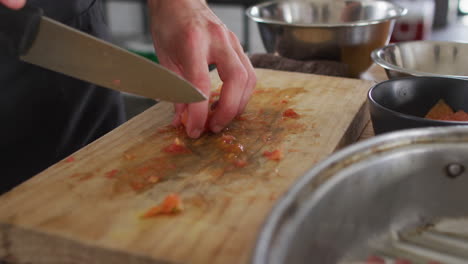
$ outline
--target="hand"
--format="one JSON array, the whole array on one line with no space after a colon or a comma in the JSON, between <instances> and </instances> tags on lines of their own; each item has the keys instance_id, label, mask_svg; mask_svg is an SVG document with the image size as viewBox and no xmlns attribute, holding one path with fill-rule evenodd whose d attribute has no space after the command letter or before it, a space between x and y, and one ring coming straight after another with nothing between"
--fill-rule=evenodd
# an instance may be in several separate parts
<instances>
[{"instance_id":1,"label":"hand","mask_svg":"<svg viewBox=\"0 0 468 264\"><path fill-rule=\"evenodd\" d=\"M0 4L2 4L9 8L14 9L19 9L23 7L25 5L26 1L27 0L0 0Z\"/></svg>"},{"instance_id":2,"label":"hand","mask_svg":"<svg viewBox=\"0 0 468 264\"><path fill-rule=\"evenodd\" d=\"M206 96L210 96L211 85L209 76L208 65L213 64L217 66L218 73L223 83L219 102L208 124L209 129L215 133L219 132L237 115L243 112L256 84L256 78L254 70L248 58L245 54L235 34L231 32L209 8L204 0L149 0L151 19L152 34L157 55L162 65L180 75L200 89ZM193 138L197 138L203 133L208 116L208 101L189 104L175 104L175 110L176 114L172 125L180 125L182 112L187 111L187 120L185 124L187 135Z\"/></svg>"}]
</instances>

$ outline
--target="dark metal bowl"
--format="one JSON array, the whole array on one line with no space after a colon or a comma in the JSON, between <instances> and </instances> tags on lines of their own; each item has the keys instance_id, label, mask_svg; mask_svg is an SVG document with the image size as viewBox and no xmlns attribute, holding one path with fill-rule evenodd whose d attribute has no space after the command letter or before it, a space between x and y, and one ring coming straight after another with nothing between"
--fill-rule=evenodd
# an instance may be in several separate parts
<instances>
[{"instance_id":1,"label":"dark metal bowl","mask_svg":"<svg viewBox=\"0 0 468 264\"><path fill-rule=\"evenodd\" d=\"M444 99L446 103L456 111L461 110L468 112L468 81L460 79L445 78L439 77L406 77L408 78L394 79L380 83L371 88L368 94L368 99L372 123L376 134L411 128L438 126L468 125L468 122L454 121L440 121L423 118L439 99Z\"/></svg>"}]
</instances>

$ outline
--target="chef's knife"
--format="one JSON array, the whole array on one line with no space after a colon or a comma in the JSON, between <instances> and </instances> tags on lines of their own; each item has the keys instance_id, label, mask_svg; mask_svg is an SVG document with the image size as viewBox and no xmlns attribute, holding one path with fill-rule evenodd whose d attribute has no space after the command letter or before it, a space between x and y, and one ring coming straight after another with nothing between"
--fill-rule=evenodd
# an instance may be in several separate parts
<instances>
[{"instance_id":1,"label":"chef's knife","mask_svg":"<svg viewBox=\"0 0 468 264\"><path fill-rule=\"evenodd\" d=\"M18 11L12 10L0 5L0 44L7 47L9 54L17 56L22 60L39 66L108 88L139 95L149 98L181 103L188 103L206 100L206 96L188 82L172 72L153 62L114 45L79 31L44 16L42 10L29 5Z\"/></svg>"}]
</instances>

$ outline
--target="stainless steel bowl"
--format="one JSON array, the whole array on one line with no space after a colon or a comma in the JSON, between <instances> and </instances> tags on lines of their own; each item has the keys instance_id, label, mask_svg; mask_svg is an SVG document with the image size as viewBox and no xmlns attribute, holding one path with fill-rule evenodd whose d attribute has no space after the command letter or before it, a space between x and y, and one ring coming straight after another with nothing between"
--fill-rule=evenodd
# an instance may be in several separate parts
<instances>
[{"instance_id":1,"label":"stainless steel bowl","mask_svg":"<svg viewBox=\"0 0 468 264\"><path fill-rule=\"evenodd\" d=\"M314 0L292 0L288 1L275 1L262 3L249 8L246 13L251 19L257 22L263 43L267 52L277 54L284 57L300 60L321 59L340 61L349 65L350 74L355 78L368 69L372 62L370 55L373 50L388 43L395 19L406 14L406 9L386 1L372 0L350 0L346 1Z\"/></svg>"},{"instance_id":2,"label":"stainless steel bowl","mask_svg":"<svg viewBox=\"0 0 468 264\"><path fill-rule=\"evenodd\" d=\"M468 56L468 43L431 41L413 41L409 42L403 42L391 44L373 51L371 56L374 62L384 68L389 78L394 78L410 76L425 76L444 77L468 79L468 62L466 59Z\"/></svg>"},{"instance_id":3,"label":"stainless steel bowl","mask_svg":"<svg viewBox=\"0 0 468 264\"><path fill-rule=\"evenodd\" d=\"M429 224L444 218L456 219L468 216L467 196L468 190L468 173L466 169L468 165L468 127L444 127L407 130L380 136L351 146L336 153L318 165L297 182L285 195L274 208L262 229L252 260L252 264L341 263L359 263L372 253L380 238L393 231L409 227Z\"/></svg>"}]
</instances>

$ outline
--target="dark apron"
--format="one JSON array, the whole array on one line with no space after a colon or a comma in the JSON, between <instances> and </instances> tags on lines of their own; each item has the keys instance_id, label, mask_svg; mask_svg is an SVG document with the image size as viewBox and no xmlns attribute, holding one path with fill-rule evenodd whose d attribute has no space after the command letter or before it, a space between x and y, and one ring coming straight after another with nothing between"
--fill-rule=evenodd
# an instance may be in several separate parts
<instances>
[{"instance_id":1,"label":"dark apron","mask_svg":"<svg viewBox=\"0 0 468 264\"><path fill-rule=\"evenodd\" d=\"M0 43L0 194L40 172L60 160L88 144L119 125L124 121L123 103L120 93L96 86L47 70L22 62L2 52L2 43ZM28 4L38 6L44 9L45 15L88 33L101 37L106 39L106 27L103 20L101 2L94 0L28 0Z\"/></svg>"}]
</instances>

